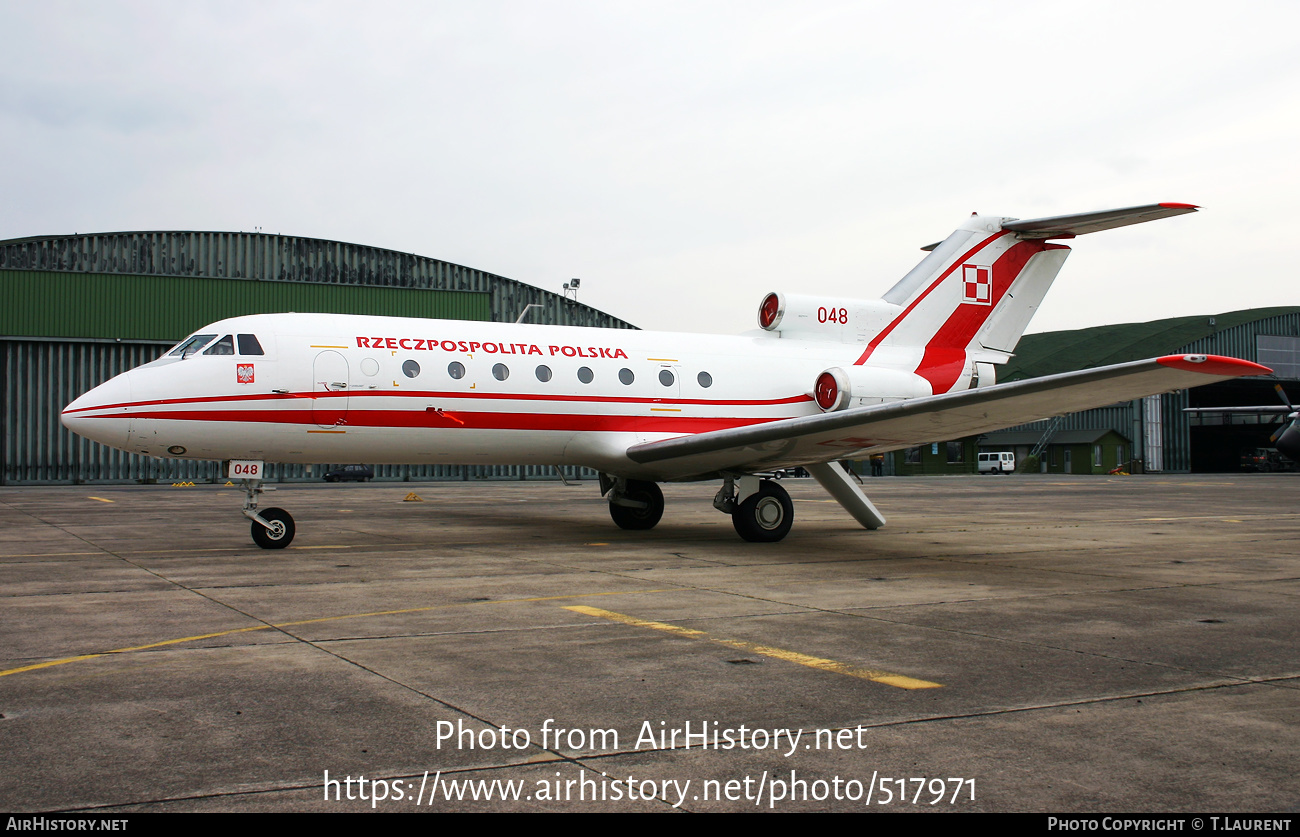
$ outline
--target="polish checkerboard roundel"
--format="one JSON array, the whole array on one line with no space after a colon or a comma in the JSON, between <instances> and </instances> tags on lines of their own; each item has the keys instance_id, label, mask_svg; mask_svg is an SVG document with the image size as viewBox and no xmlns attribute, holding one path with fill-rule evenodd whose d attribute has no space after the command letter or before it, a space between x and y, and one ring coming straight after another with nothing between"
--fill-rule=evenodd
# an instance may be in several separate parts
<instances>
[{"instance_id":1,"label":"polish checkerboard roundel","mask_svg":"<svg viewBox=\"0 0 1300 837\"><path fill-rule=\"evenodd\" d=\"M965 264L961 267L963 278L963 303L986 305L992 305L991 267L986 265Z\"/></svg>"}]
</instances>

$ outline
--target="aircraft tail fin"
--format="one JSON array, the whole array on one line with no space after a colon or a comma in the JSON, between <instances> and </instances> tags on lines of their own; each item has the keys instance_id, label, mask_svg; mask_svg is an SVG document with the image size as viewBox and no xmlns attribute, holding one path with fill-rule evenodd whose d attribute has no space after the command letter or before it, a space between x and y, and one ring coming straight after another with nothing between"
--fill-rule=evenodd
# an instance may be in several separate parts
<instances>
[{"instance_id":1,"label":"aircraft tail fin","mask_svg":"<svg viewBox=\"0 0 1300 837\"><path fill-rule=\"evenodd\" d=\"M916 372L930 380L935 392L948 391L966 370L968 357L1003 363L1013 350L1070 252L1070 247L1050 241L1196 211L1195 205L1162 202L1154 205L1026 220L974 215L945 240L933 246L927 256L882 298L902 311L870 340L858 363L864 363L880 346L924 347L924 358Z\"/></svg>"}]
</instances>

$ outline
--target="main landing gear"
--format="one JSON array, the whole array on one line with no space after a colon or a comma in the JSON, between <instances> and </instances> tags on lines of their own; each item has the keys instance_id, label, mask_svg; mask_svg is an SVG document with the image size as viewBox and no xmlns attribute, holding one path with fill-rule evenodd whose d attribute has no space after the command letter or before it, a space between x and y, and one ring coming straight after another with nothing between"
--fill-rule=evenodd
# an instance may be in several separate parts
<instances>
[{"instance_id":1,"label":"main landing gear","mask_svg":"<svg viewBox=\"0 0 1300 837\"><path fill-rule=\"evenodd\" d=\"M727 477L712 503L718 510L731 515L734 528L741 538L750 542L777 542L785 538L792 526L794 515L793 504L787 491L778 483L772 480L760 480L757 476L748 475L735 478Z\"/></svg>"},{"instance_id":2,"label":"main landing gear","mask_svg":"<svg viewBox=\"0 0 1300 837\"><path fill-rule=\"evenodd\" d=\"M602 494L608 496L611 517L620 528L630 530L649 530L660 522L664 509L664 498L661 490L655 482L615 478L601 473L600 479Z\"/></svg>"},{"instance_id":3,"label":"main landing gear","mask_svg":"<svg viewBox=\"0 0 1300 837\"><path fill-rule=\"evenodd\" d=\"M731 516L734 528L743 539L752 542L778 542L790 532L794 516L793 504L786 490L773 480L764 480L752 475L726 477L713 502L715 508ZM611 517L620 528L631 530L648 530L658 524L664 511L664 499L660 487L654 482L627 479L600 474L601 494L608 497Z\"/></svg>"},{"instance_id":4,"label":"main landing gear","mask_svg":"<svg viewBox=\"0 0 1300 837\"><path fill-rule=\"evenodd\" d=\"M278 508L268 508L258 512L258 495L267 489L262 487L261 480L255 479L240 480L245 490L246 497L242 513L252 521L251 528L252 538L257 545L265 549L279 549L287 547L293 540L295 533L295 526L292 516L285 510Z\"/></svg>"}]
</instances>

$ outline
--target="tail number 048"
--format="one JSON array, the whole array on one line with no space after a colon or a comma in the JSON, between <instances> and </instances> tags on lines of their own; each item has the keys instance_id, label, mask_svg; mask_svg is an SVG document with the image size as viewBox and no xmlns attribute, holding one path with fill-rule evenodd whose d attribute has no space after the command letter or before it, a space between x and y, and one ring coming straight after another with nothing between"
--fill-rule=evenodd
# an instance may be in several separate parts
<instances>
[{"instance_id":1,"label":"tail number 048","mask_svg":"<svg viewBox=\"0 0 1300 837\"><path fill-rule=\"evenodd\" d=\"M848 317L846 307L834 308L818 307L818 323L824 323L829 322L833 323L846 324Z\"/></svg>"}]
</instances>

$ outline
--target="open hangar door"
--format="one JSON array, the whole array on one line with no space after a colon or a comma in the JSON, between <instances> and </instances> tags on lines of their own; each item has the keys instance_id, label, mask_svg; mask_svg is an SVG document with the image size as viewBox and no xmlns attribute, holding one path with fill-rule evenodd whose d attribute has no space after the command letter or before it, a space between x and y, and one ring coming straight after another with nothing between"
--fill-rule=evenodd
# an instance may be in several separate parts
<instances>
[{"instance_id":1,"label":"open hangar door","mask_svg":"<svg viewBox=\"0 0 1300 837\"><path fill-rule=\"evenodd\" d=\"M1240 379L1189 390L1189 407L1200 408L1203 412L1189 413L1191 470L1198 473L1236 473L1244 471L1300 471L1296 463L1277 454L1270 436L1285 424L1285 413L1214 412L1213 408L1285 406L1273 387L1279 382L1294 405L1300 394L1300 380L1263 378L1259 379Z\"/></svg>"}]
</instances>

